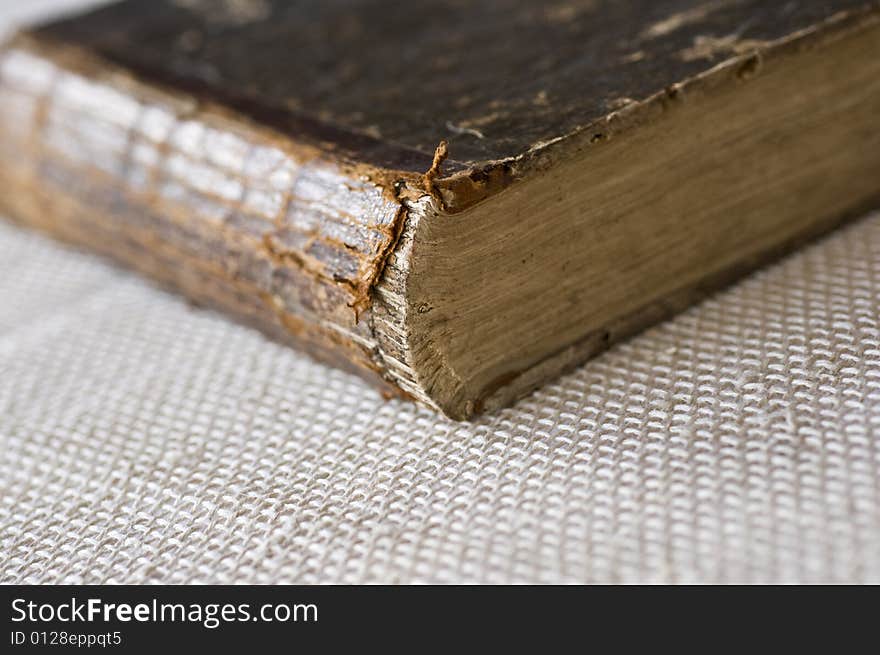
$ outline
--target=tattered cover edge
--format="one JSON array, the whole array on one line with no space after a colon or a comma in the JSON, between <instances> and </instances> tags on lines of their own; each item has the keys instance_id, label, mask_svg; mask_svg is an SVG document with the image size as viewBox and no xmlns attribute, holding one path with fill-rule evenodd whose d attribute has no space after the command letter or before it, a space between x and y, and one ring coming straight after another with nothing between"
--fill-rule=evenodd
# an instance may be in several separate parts
<instances>
[{"instance_id":1,"label":"tattered cover edge","mask_svg":"<svg viewBox=\"0 0 880 655\"><path fill-rule=\"evenodd\" d=\"M388 392L401 393L397 384L388 384L383 358L374 336L371 306L373 291L398 240L407 215L398 190L421 185L421 175L376 167L356 160L316 137L295 139L210 100L146 81L78 46L53 41L24 30L0 47L0 90L5 97L0 109L5 115L3 175L22 190L2 203L14 219L142 269L122 248L114 249L94 235L62 225L65 211L52 218L39 217L47 202L60 206L62 195L81 207L73 214L98 214L103 226L122 226L119 234L127 238L134 227L125 215L140 212L141 217L216 237L244 258L251 257L297 280L286 288L251 282L223 250L186 258L181 269L197 270L252 297L262 309L237 311L228 298L209 298L152 269L148 274L190 295L247 318L265 331L301 346L332 364L361 373ZM247 230L206 215L198 204L168 200L156 187L155 180L184 175L161 168L182 162L199 168L206 178L225 174L220 183L242 188L233 199L214 189L190 189L200 202L207 197L240 221L249 210ZM148 173L154 186L140 189L128 177L135 147L151 147L158 158ZM88 185L99 185L126 199L124 208L116 204L114 212L75 195ZM260 185L263 196L283 196L275 213L263 215L247 205L248 183ZM66 166L76 183L57 187L39 173L54 164ZM81 154L57 147L59 128L65 128L82 147ZM231 144L247 151L235 172L223 167L233 155L223 149ZM266 179L245 179L246 168L252 165L259 150ZM356 274L327 270L333 259L325 254L332 249ZM225 143L217 152L192 143L195 134L204 142L208 135ZM312 235L303 230L291 236L305 219L311 222ZM122 140L124 151L114 152L106 143ZM26 117L15 113L25 104L32 108ZM163 246L153 233L149 247ZM165 133L155 137L160 122ZM264 166L272 158L272 170ZM114 168L114 158L123 162Z\"/></svg>"}]
</instances>

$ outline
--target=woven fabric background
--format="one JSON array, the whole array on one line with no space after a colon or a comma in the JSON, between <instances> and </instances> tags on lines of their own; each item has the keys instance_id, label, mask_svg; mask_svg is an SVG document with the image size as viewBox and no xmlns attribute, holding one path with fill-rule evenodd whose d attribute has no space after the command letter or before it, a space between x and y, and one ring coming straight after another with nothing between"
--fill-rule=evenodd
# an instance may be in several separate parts
<instances>
[{"instance_id":1,"label":"woven fabric background","mask_svg":"<svg viewBox=\"0 0 880 655\"><path fill-rule=\"evenodd\" d=\"M0 582L238 583L399 582L880 582L880 215L875 213L606 354L515 405L471 424L454 423L403 402L386 402L358 380L313 362L213 313L199 310L108 264L0 222Z\"/></svg>"}]
</instances>

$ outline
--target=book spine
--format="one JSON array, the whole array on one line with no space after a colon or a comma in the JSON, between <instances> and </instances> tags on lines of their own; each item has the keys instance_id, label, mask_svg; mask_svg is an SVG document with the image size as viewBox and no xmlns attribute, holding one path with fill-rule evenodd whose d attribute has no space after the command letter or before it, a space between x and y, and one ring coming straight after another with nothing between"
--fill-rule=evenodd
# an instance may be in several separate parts
<instances>
[{"instance_id":1,"label":"book spine","mask_svg":"<svg viewBox=\"0 0 880 655\"><path fill-rule=\"evenodd\" d=\"M0 207L15 221L112 258L203 304L234 314L276 338L305 349L318 358L367 377L388 392L396 392L374 334L370 296L402 227L403 207L382 182L315 149L182 94L147 85L82 53L20 35L0 50L0 179L3 185Z\"/></svg>"}]
</instances>

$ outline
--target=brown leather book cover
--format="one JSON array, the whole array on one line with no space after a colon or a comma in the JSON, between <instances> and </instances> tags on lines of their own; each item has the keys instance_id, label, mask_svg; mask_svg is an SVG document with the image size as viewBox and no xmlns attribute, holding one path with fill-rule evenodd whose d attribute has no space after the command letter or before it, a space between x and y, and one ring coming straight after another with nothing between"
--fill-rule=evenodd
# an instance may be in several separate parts
<instances>
[{"instance_id":1,"label":"brown leather book cover","mask_svg":"<svg viewBox=\"0 0 880 655\"><path fill-rule=\"evenodd\" d=\"M697 299L716 286L875 203L880 189L880 2L860 0L683 0L455 1L129 0L28 30L8 41L0 55L0 204L13 219L116 259L202 303L221 308L314 355L458 418L505 403L617 340Z\"/></svg>"}]
</instances>

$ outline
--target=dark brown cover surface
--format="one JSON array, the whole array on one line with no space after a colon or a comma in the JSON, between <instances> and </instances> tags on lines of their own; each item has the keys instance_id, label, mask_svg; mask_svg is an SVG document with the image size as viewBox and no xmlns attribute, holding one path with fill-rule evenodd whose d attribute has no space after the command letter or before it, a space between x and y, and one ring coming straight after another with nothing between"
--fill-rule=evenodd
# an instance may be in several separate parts
<instances>
[{"instance_id":1,"label":"dark brown cover surface","mask_svg":"<svg viewBox=\"0 0 880 655\"><path fill-rule=\"evenodd\" d=\"M878 2L862 0L555 0L544 2L513 0L436 0L429 2L382 0L131 0L44 28L43 34L84 45L143 76L198 90L212 99L225 101L262 122L270 122L299 138L330 142L348 156L385 167L424 172L440 139L450 140L446 172L510 157L595 121L630 99L640 100L733 55L812 26L839 12L877 6Z\"/></svg>"}]
</instances>

